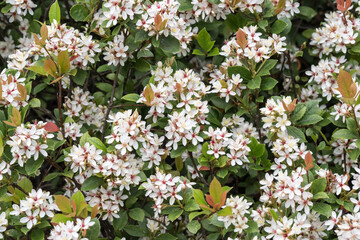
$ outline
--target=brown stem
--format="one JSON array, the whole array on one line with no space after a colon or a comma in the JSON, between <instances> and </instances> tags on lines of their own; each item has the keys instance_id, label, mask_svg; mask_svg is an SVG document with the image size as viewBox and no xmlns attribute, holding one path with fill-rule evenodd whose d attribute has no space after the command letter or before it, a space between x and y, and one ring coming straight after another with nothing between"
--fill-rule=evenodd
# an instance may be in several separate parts
<instances>
[{"instance_id":1,"label":"brown stem","mask_svg":"<svg viewBox=\"0 0 360 240\"><path fill-rule=\"evenodd\" d=\"M113 82L111 95L110 98L109 106L106 111L104 118L102 132L101 140L104 141L106 128L107 124L107 120L109 116L111 108L112 108L114 101L114 95L116 90L120 68L121 65L119 64L117 68Z\"/></svg>"},{"instance_id":2,"label":"brown stem","mask_svg":"<svg viewBox=\"0 0 360 240\"><path fill-rule=\"evenodd\" d=\"M59 114L60 118L61 130L62 133L65 138L64 124L63 126L62 106L62 88L61 83L62 85L62 81L60 78L60 81L58 83L58 99L57 99Z\"/></svg>"},{"instance_id":3,"label":"brown stem","mask_svg":"<svg viewBox=\"0 0 360 240\"><path fill-rule=\"evenodd\" d=\"M292 82L292 86L295 99L296 97L297 99L297 96L295 84L295 80L292 69L292 63L289 51L287 51L286 54L288 61L289 68L291 80Z\"/></svg>"},{"instance_id":4,"label":"brown stem","mask_svg":"<svg viewBox=\"0 0 360 240\"><path fill-rule=\"evenodd\" d=\"M199 177L202 182L207 186L209 186L209 184L207 182L200 173L198 169L192 154L193 153L188 151L188 153L189 155L195 170Z\"/></svg>"}]
</instances>

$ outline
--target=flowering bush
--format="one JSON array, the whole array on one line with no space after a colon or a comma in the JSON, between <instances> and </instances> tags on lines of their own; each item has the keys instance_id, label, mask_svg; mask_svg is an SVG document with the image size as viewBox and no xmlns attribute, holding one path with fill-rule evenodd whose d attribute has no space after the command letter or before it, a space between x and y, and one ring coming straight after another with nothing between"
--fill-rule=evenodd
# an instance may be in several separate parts
<instances>
[{"instance_id":1,"label":"flowering bush","mask_svg":"<svg viewBox=\"0 0 360 240\"><path fill-rule=\"evenodd\" d=\"M360 239L360 74L360 2L348 0L295 1L291 0L173 0L142 1L138 0L73 0L69 1L47 0L4 0L0 4L0 239L118 239L251 239Z\"/></svg>"}]
</instances>

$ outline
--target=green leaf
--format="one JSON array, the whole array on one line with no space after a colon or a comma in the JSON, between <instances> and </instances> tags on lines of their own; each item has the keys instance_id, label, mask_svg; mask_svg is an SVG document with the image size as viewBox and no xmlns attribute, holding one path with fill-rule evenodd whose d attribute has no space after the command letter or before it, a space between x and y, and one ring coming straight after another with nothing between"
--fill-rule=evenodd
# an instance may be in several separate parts
<instances>
[{"instance_id":1,"label":"green leaf","mask_svg":"<svg viewBox=\"0 0 360 240\"><path fill-rule=\"evenodd\" d=\"M261 82L261 78L258 76L255 77L255 78L250 81L249 82L247 85L248 88L251 89L256 89L260 88Z\"/></svg>"},{"instance_id":2,"label":"green leaf","mask_svg":"<svg viewBox=\"0 0 360 240\"><path fill-rule=\"evenodd\" d=\"M90 240L95 240L99 239L100 229L100 223L98 219L96 218L95 218L90 221L95 223L93 224L95 225L92 225L86 232L86 237Z\"/></svg>"},{"instance_id":3,"label":"green leaf","mask_svg":"<svg viewBox=\"0 0 360 240\"><path fill-rule=\"evenodd\" d=\"M79 207L81 202L85 202L85 199L82 193L80 192L82 191L78 191L76 192L75 192L71 198L71 203L74 200L77 207Z\"/></svg>"},{"instance_id":4,"label":"green leaf","mask_svg":"<svg viewBox=\"0 0 360 240\"><path fill-rule=\"evenodd\" d=\"M182 146L177 146L179 147L175 150L173 149L170 154L171 158L175 158L181 156L181 155L184 151L185 153L186 147Z\"/></svg>"},{"instance_id":5,"label":"green leaf","mask_svg":"<svg viewBox=\"0 0 360 240\"><path fill-rule=\"evenodd\" d=\"M128 221L128 217L126 212L121 210L120 211L119 213L118 213L120 217L118 218L114 218L113 223L114 228L116 231L120 231L127 225Z\"/></svg>"},{"instance_id":6,"label":"green leaf","mask_svg":"<svg viewBox=\"0 0 360 240\"><path fill-rule=\"evenodd\" d=\"M95 137L90 137L88 140L89 143L93 145L98 149L102 150L105 154L107 151L107 149L103 142L99 139Z\"/></svg>"},{"instance_id":7,"label":"green leaf","mask_svg":"<svg viewBox=\"0 0 360 240\"><path fill-rule=\"evenodd\" d=\"M87 77L88 76L87 71L81 69L77 69L77 71L76 75L72 78L74 82L78 85L83 86L84 83Z\"/></svg>"},{"instance_id":8,"label":"green leaf","mask_svg":"<svg viewBox=\"0 0 360 240\"><path fill-rule=\"evenodd\" d=\"M215 41L211 41L211 37L209 33L206 30L206 28L204 28L198 33L197 37L197 41L202 49L206 52L208 52L213 48Z\"/></svg>"},{"instance_id":9,"label":"green leaf","mask_svg":"<svg viewBox=\"0 0 360 240\"><path fill-rule=\"evenodd\" d=\"M270 214L275 221L279 220L278 219L278 217L276 213L273 209L270 209Z\"/></svg>"},{"instance_id":10,"label":"green leaf","mask_svg":"<svg viewBox=\"0 0 360 240\"><path fill-rule=\"evenodd\" d=\"M70 68L70 61L69 57L68 52L66 49L65 51L61 51L58 55L57 60L58 58L58 64L60 68L60 73L63 74L67 72Z\"/></svg>"},{"instance_id":11,"label":"green leaf","mask_svg":"<svg viewBox=\"0 0 360 240\"><path fill-rule=\"evenodd\" d=\"M31 108L37 108L41 106L41 102L38 98L35 98L31 99L29 103Z\"/></svg>"},{"instance_id":12,"label":"green leaf","mask_svg":"<svg viewBox=\"0 0 360 240\"><path fill-rule=\"evenodd\" d=\"M316 193L313 197L313 199L317 199L315 200L320 199L327 199L330 197L324 192L320 192Z\"/></svg>"},{"instance_id":13,"label":"green leaf","mask_svg":"<svg viewBox=\"0 0 360 240\"><path fill-rule=\"evenodd\" d=\"M60 195L54 195L56 205L57 205L61 212L62 211L64 213L68 213L68 214L72 212L72 207L70 201L66 196Z\"/></svg>"},{"instance_id":14,"label":"green leaf","mask_svg":"<svg viewBox=\"0 0 360 240\"><path fill-rule=\"evenodd\" d=\"M57 0L51 5L49 12L49 19L51 24L55 19L60 25L61 14L60 11L60 7Z\"/></svg>"},{"instance_id":15,"label":"green leaf","mask_svg":"<svg viewBox=\"0 0 360 240\"><path fill-rule=\"evenodd\" d=\"M316 114L311 114L309 115L307 114L297 122L296 125L313 125L319 122L324 119L322 117Z\"/></svg>"},{"instance_id":16,"label":"green leaf","mask_svg":"<svg viewBox=\"0 0 360 240\"><path fill-rule=\"evenodd\" d=\"M190 199L190 200L186 202L184 209L185 211L189 212L197 210L201 209L200 208L196 201L194 199Z\"/></svg>"},{"instance_id":17,"label":"green leaf","mask_svg":"<svg viewBox=\"0 0 360 240\"><path fill-rule=\"evenodd\" d=\"M96 176L92 176L88 178L87 178L82 185L81 188L82 191L90 191L97 188L102 185L103 181L103 178L100 178Z\"/></svg>"},{"instance_id":18,"label":"green leaf","mask_svg":"<svg viewBox=\"0 0 360 240\"><path fill-rule=\"evenodd\" d=\"M180 43L176 38L171 35L170 35L167 37L166 37L162 35L159 38L159 46L164 52L175 53L179 52L180 50Z\"/></svg>"},{"instance_id":19,"label":"green leaf","mask_svg":"<svg viewBox=\"0 0 360 240\"><path fill-rule=\"evenodd\" d=\"M128 225L123 229L130 235L136 237L141 237L145 236L145 234L144 229L139 226L133 225Z\"/></svg>"},{"instance_id":20,"label":"green leaf","mask_svg":"<svg viewBox=\"0 0 360 240\"><path fill-rule=\"evenodd\" d=\"M138 52L137 57L138 59L144 57L144 58L149 57L153 57L154 55L150 50L144 49L142 49Z\"/></svg>"},{"instance_id":21,"label":"green leaf","mask_svg":"<svg viewBox=\"0 0 360 240\"><path fill-rule=\"evenodd\" d=\"M220 203L221 197L223 192L222 189L220 182L218 181L216 177L214 177L214 178L211 182L209 188L210 195L213 197L215 203Z\"/></svg>"},{"instance_id":22,"label":"green leaf","mask_svg":"<svg viewBox=\"0 0 360 240\"><path fill-rule=\"evenodd\" d=\"M133 219L137 221L142 222L145 216L145 213L143 209L139 208L133 208L135 209L130 209L129 214L129 216Z\"/></svg>"},{"instance_id":23,"label":"green leaf","mask_svg":"<svg viewBox=\"0 0 360 240\"><path fill-rule=\"evenodd\" d=\"M187 228L191 233L196 234L201 227L200 223L198 221L194 220L192 221L191 221L187 224Z\"/></svg>"},{"instance_id":24,"label":"green leaf","mask_svg":"<svg viewBox=\"0 0 360 240\"><path fill-rule=\"evenodd\" d=\"M279 34L280 33L288 26L288 24L282 20L279 19L275 21L271 28L271 33Z\"/></svg>"},{"instance_id":25,"label":"green leaf","mask_svg":"<svg viewBox=\"0 0 360 240\"><path fill-rule=\"evenodd\" d=\"M79 142L81 146L84 146L85 143L89 141L90 137L89 133L87 132L81 136L80 141L81 142Z\"/></svg>"},{"instance_id":26,"label":"green leaf","mask_svg":"<svg viewBox=\"0 0 360 240\"><path fill-rule=\"evenodd\" d=\"M27 178L26 177L22 179L18 182L18 185L22 188L27 192L31 192L31 191L33 188L32 182Z\"/></svg>"},{"instance_id":27,"label":"green leaf","mask_svg":"<svg viewBox=\"0 0 360 240\"><path fill-rule=\"evenodd\" d=\"M33 157L27 160L25 164L25 170L28 175L30 175L36 172L42 165L44 161L44 157L41 155L38 156L40 157L36 160L35 161Z\"/></svg>"},{"instance_id":28,"label":"green leaf","mask_svg":"<svg viewBox=\"0 0 360 240\"><path fill-rule=\"evenodd\" d=\"M137 101L140 97L140 95L135 93L131 93L129 94L128 94L122 97L121 100L123 100L133 102L137 102Z\"/></svg>"},{"instance_id":29,"label":"green leaf","mask_svg":"<svg viewBox=\"0 0 360 240\"><path fill-rule=\"evenodd\" d=\"M169 220L173 222L174 221L180 217L183 212L183 210L181 208L177 207L170 207L166 208L166 212L164 208L164 214L168 214L168 216Z\"/></svg>"},{"instance_id":30,"label":"green leaf","mask_svg":"<svg viewBox=\"0 0 360 240\"><path fill-rule=\"evenodd\" d=\"M206 213L203 211L201 212L193 212L189 214L189 221L191 221L196 217L200 215L202 215Z\"/></svg>"},{"instance_id":31,"label":"green leaf","mask_svg":"<svg viewBox=\"0 0 360 240\"><path fill-rule=\"evenodd\" d=\"M265 145L263 144L259 144L255 138L253 137L251 137L250 140L251 140L249 144L247 145L249 146L251 150L249 154L249 155L257 158L262 156L264 154L265 150Z\"/></svg>"},{"instance_id":32,"label":"green leaf","mask_svg":"<svg viewBox=\"0 0 360 240\"><path fill-rule=\"evenodd\" d=\"M256 70L259 72L255 75L258 76L263 76L270 75L270 71L274 68L278 61L279 60L272 59L268 59L261 67L260 69Z\"/></svg>"},{"instance_id":33,"label":"green leaf","mask_svg":"<svg viewBox=\"0 0 360 240\"><path fill-rule=\"evenodd\" d=\"M325 178L317 178L319 179L315 179L312 183L311 186L311 190L312 194L316 195L315 194L317 193L326 191L325 190L327 185L327 182Z\"/></svg>"},{"instance_id":34,"label":"green leaf","mask_svg":"<svg viewBox=\"0 0 360 240\"><path fill-rule=\"evenodd\" d=\"M179 0L180 5L178 9L178 11L182 12L183 11L188 11L193 9L193 5L191 4L191 0Z\"/></svg>"},{"instance_id":35,"label":"green leaf","mask_svg":"<svg viewBox=\"0 0 360 240\"><path fill-rule=\"evenodd\" d=\"M309 21L318 14L317 13L314 9L313 9L309 7L305 6L301 6L299 7L300 13L300 15L304 16L307 21Z\"/></svg>"},{"instance_id":36,"label":"green leaf","mask_svg":"<svg viewBox=\"0 0 360 240\"><path fill-rule=\"evenodd\" d=\"M305 142L306 142L306 138L304 133L298 128L292 126L288 126L287 128L288 134L296 138L300 139L300 143Z\"/></svg>"},{"instance_id":37,"label":"green leaf","mask_svg":"<svg viewBox=\"0 0 360 240\"><path fill-rule=\"evenodd\" d=\"M218 216L228 216L233 214L232 212L232 208L228 206L222 209L218 212L217 211Z\"/></svg>"},{"instance_id":38,"label":"green leaf","mask_svg":"<svg viewBox=\"0 0 360 240\"><path fill-rule=\"evenodd\" d=\"M294 110L291 114L290 119L291 122L294 122L300 120L304 115L306 111L306 105L302 104L297 104Z\"/></svg>"},{"instance_id":39,"label":"green leaf","mask_svg":"<svg viewBox=\"0 0 360 240\"><path fill-rule=\"evenodd\" d=\"M278 82L278 81L273 78L269 77L264 77L261 82L261 87L260 87L261 89L267 91L265 90L270 90L274 88Z\"/></svg>"},{"instance_id":40,"label":"green leaf","mask_svg":"<svg viewBox=\"0 0 360 240\"><path fill-rule=\"evenodd\" d=\"M241 78L243 78L245 80L250 81L252 78L251 74L249 70L242 66L230 66L232 67L228 67L227 69L229 77L232 77L233 75L240 74Z\"/></svg>"},{"instance_id":41,"label":"green leaf","mask_svg":"<svg viewBox=\"0 0 360 240\"><path fill-rule=\"evenodd\" d=\"M43 240L44 238L44 231L43 231L39 229L33 229L30 234L30 238L33 240Z\"/></svg>"},{"instance_id":42,"label":"green leaf","mask_svg":"<svg viewBox=\"0 0 360 240\"><path fill-rule=\"evenodd\" d=\"M341 129L333 133L332 137L335 139L357 139L359 138L358 134L354 132L347 129Z\"/></svg>"},{"instance_id":43,"label":"green leaf","mask_svg":"<svg viewBox=\"0 0 360 240\"><path fill-rule=\"evenodd\" d=\"M313 210L328 218L331 216L332 209L330 205L325 203L319 202L314 202L312 210Z\"/></svg>"},{"instance_id":44,"label":"green leaf","mask_svg":"<svg viewBox=\"0 0 360 240\"><path fill-rule=\"evenodd\" d=\"M72 6L70 10L70 15L74 20L79 21L84 21L85 19L89 14L88 10L86 8L83 4L77 4L73 6Z\"/></svg>"},{"instance_id":45,"label":"green leaf","mask_svg":"<svg viewBox=\"0 0 360 240\"><path fill-rule=\"evenodd\" d=\"M192 189L193 195L196 202L200 205L207 205L207 203L206 203L204 195L202 191L198 189Z\"/></svg>"},{"instance_id":46,"label":"green leaf","mask_svg":"<svg viewBox=\"0 0 360 240\"><path fill-rule=\"evenodd\" d=\"M209 52L207 56L209 56L210 57L219 55L219 49L216 47L214 48Z\"/></svg>"},{"instance_id":47,"label":"green leaf","mask_svg":"<svg viewBox=\"0 0 360 240\"><path fill-rule=\"evenodd\" d=\"M71 217L67 216L66 216L63 214L55 214L51 221L53 223L66 223L68 221L73 221L73 219Z\"/></svg>"}]
</instances>

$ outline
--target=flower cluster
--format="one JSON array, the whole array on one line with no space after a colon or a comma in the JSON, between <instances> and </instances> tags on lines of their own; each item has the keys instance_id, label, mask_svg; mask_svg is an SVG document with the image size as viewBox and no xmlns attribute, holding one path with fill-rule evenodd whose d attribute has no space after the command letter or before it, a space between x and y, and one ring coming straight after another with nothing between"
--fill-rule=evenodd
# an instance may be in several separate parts
<instances>
[{"instance_id":1,"label":"flower cluster","mask_svg":"<svg viewBox=\"0 0 360 240\"><path fill-rule=\"evenodd\" d=\"M77 219L76 222L72 221L67 221L66 223L60 222L59 224L55 225L53 229L51 230L50 235L47 239L56 240L64 239L73 240L77 240L79 239L84 240L88 238L81 238L81 237L89 228L95 224L96 223L89 221L91 220L90 216L85 219Z\"/></svg>"},{"instance_id":2,"label":"flower cluster","mask_svg":"<svg viewBox=\"0 0 360 240\"><path fill-rule=\"evenodd\" d=\"M35 161L40 157L48 157L48 152L46 151L48 147L47 140L52 138L55 136L46 130L46 123L42 122L39 122L34 124L21 124L21 126L17 127L13 136L11 136L7 143L11 148L12 159L10 165L16 163L22 166L32 157Z\"/></svg>"},{"instance_id":3,"label":"flower cluster","mask_svg":"<svg viewBox=\"0 0 360 240\"><path fill-rule=\"evenodd\" d=\"M30 15L34 15L33 8L35 8L38 6L31 0L6 0L6 3L11 5L11 7L8 12L7 15L10 15L9 22L11 23L15 20L19 21L19 22L23 21L23 20L22 16L26 16L27 13L29 13Z\"/></svg>"},{"instance_id":4,"label":"flower cluster","mask_svg":"<svg viewBox=\"0 0 360 240\"><path fill-rule=\"evenodd\" d=\"M26 227L29 229L33 228L39 221L42 218L46 217L53 218L55 210L59 210L57 206L53 201L53 198L50 193L41 189L37 190L33 189L26 198L25 200L20 200L20 205L13 204L12 208L15 209L9 214L11 215L20 216L18 215L24 216L20 220L21 224L26 224Z\"/></svg>"},{"instance_id":5,"label":"flower cluster","mask_svg":"<svg viewBox=\"0 0 360 240\"><path fill-rule=\"evenodd\" d=\"M6 69L5 69L1 72L0 77L0 83L1 87L0 92L1 90L0 99L0 105L4 105L6 107L12 106L17 108L24 107L28 104L27 101L29 97L25 88L25 83L24 85L25 78L21 77L19 72L13 75L11 74L6 74Z\"/></svg>"},{"instance_id":6,"label":"flower cluster","mask_svg":"<svg viewBox=\"0 0 360 240\"><path fill-rule=\"evenodd\" d=\"M146 195L153 199L155 203L154 207L155 216L159 216L161 213L161 209L167 205L167 200L169 205L174 205L175 201L179 201L183 200L182 192L185 192L186 189L191 188L194 183L188 181L186 178L182 179L179 177L174 177L170 174L166 174L161 172L157 167L156 170L156 175L152 175L146 180L148 181L142 184L142 185L146 191Z\"/></svg>"},{"instance_id":7,"label":"flower cluster","mask_svg":"<svg viewBox=\"0 0 360 240\"><path fill-rule=\"evenodd\" d=\"M69 99L66 96L64 104L65 110L64 114L74 119L78 124L82 124L93 125L97 127L101 127L103 123L103 119L105 114L104 106L96 104L92 95L88 91L84 91L79 87L73 88L72 94Z\"/></svg>"}]
</instances>

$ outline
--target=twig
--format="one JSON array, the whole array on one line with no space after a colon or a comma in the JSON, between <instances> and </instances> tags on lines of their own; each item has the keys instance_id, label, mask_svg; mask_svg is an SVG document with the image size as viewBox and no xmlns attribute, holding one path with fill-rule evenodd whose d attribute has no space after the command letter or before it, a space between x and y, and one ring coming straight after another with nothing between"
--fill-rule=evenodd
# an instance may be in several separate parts
<instances>
[{"instance_id":1,"label":"twig","mask_svg":"<svg viewBox=\"0 0 360 240\"><path fill-rule=\"evenodd\" d=\"M188 151L188 153L189 155L195 170L199 177L202 182L207 186L209 186L209 184L207 182L200 173L198 169L192 154L193 153Z\"/></svg>"},{"instance_id":2,"label":"twig","mask_svg":"<svg viewBox=\"0 0 360 240\"><path fill-rule=\"evenodd\" d=\"M118 76L120 71L120 65L121 67L120 63L117 68L115 76L113 81L112 90L110 98L109 106L106 111L103 123L102 133L101 140L104 141L106 128L107 124L107 120L109 116L111 108L112 108L114 101L114 97L118 80Z\"/></svg>"},{"instance_id":3,"label":"twig","mask_svg":"<svg viewBox=\"0 0 360 240\"><path fill-rule=\"evenodd\" d=\"M295 80L292 69L292 64L290 54L288 50L286 53L286 54L288 61L289 68L291 80L292 82L292 86L294 94L294 97L297 98L297 96L295 84Z\"/></svg>"}]
</instances>

